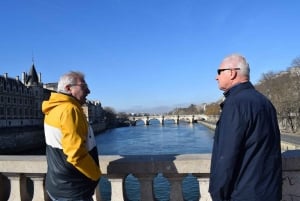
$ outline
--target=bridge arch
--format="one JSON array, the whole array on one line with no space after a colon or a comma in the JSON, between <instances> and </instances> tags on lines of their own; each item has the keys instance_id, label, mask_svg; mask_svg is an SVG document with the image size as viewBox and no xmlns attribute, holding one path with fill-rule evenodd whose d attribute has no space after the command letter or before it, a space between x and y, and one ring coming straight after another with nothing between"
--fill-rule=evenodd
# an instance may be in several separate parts
<instances>
[{"instance_id":1,"label":"bridge arch","mask_svg":"<svg viewBox=\"0 0 300 201\"><path fill-rule=\"evenodd\" d=\"M163 125L165 122L165 120L170 120L174 121L175 124L179 124L181 120L191 123L194 123L201 120L207 120L207 116L205 115L150 115L146 116L138 116L130 117L130 121L134 122L131 124L134 125L135 125L137 121L143 121L145 125L149 125L150 124L150 120L156 119L157 120Z\"/></svg>"}]
</instances>

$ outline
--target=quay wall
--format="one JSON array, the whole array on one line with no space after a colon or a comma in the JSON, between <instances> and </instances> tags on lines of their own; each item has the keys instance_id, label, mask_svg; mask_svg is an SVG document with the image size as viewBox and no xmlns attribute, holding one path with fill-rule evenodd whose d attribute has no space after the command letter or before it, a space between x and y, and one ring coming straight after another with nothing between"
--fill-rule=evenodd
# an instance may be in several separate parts
<instances>
[{"instance_id":1,"label":"quay wall","mask_svg":"<svg viewBox=\"0 0 300 201\"><path fill-rule=\"evenodd\" d=\"M31 127L29 128L18 128L2 130L0 134L0 154L15 154L27 151L41 148L45 146L45 140L43 130L43 128L35 127Z\"/></svg>"},{"instance_id":2,"label":"quay wall","mask_svg":"<svg viewBox=\"0 0 300 201\"><path fill-rule=\"evenodd\" d=\"M197 122L212 130L215 130L216 126L216 123L214 122L203 121L199 121Z\"/></svg>"},{"instance_id":3,"label":"quay wall","mask_svg":"<svg viewBox=\"0 0 300 201\"><path fill-rule=\"evenodd\" d=\"M28 127L24 127L6 128L2 128L0 132L0 154L19 154L24 152L27 153L32 151L33 150L43 149L45 146L44 130L43 127L39 126L32 126ZM97 124L92 124L93 129L95 134L103 132L106 128L106 123L102 122Z\"/></svg>"}]
</instances>

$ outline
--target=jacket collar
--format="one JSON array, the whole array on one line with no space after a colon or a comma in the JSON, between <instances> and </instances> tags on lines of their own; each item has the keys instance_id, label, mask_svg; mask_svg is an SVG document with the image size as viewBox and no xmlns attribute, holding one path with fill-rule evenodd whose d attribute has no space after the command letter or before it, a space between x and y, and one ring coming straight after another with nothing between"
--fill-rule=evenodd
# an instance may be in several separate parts
<instances>
[{"instance_id":1,"label":"jacket collar","mask_svg":"<svg viewBox=\"0 0 300 201\"><path fill-rule=\"evenodd\" d=\"M223 93L226 99L229 95L234 94L235 94L242 90L247 89L254 88L254 87L251 82L247 81L249 82L238 83L240 84L235 85L227 91Z\"/></svg>"},{"instance_id":2,"label":"jacket collar","mask_svg":"<svg viewBox=\"0 0 300 201\"><path fill-rule=\"evenodd\" d=\"M227 91L223 93L225 98L224 101L221 102L220 107L222 109L224 105L224 103L227 97L231 95L237 94L238 92L243 90L246 89L251 89L255 87L250 83L252 82L247 81L249 82L238 83L240 84L235 85Z\"/></svg>"}]
</instances>

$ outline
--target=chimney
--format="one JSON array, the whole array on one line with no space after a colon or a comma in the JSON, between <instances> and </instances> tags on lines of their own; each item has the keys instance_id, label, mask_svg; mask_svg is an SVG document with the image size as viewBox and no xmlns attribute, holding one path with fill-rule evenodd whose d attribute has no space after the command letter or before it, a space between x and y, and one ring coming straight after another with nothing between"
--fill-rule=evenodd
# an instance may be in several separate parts
<instances>
[{"instance_id":1,"label":"chimney","mask_svg":"<svg viewBox=\"0 0 300 201\"><path fill-rule=\"evenodd\" d=\"M7 79L8 77L8 73L4 73L4 78Z\"/></svg>"},{"instance_id":2,"label":"chimney","mask_svg":"<svg viewBox=\"0 0 300 201\"><path fill-rule=\"evenodd\" d=\"M26 75L24 71L22 74L22 83L25 84L26 79Z\"/></svg>"}]
</instances>

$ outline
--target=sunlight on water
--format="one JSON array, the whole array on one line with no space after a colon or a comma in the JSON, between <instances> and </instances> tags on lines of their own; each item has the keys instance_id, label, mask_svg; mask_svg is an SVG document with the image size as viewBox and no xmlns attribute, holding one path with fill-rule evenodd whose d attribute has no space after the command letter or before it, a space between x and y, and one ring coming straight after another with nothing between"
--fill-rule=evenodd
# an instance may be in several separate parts
<instances>
[{"instance_id":1,"label":"sunlight on water","mask_svg":"<svg viewBox=\"0 0 300 201\"><path fill-rule=\"evenodd\" d=\"M138 125L134 127L126 127L109 130L102 134L96 136L96 139L100 155L151 155L174 154L204 153L211 153L212 147L213 135L212 131L198 124L166 124L163 126L159 124L153 124L148 126L142 125Z\"/></svg>"},{"instance_id":2,"label":"sunlight on water","mask_svg":"<svg viewBox=\"0 0 300 201\"><path fill-rule=\"evenodd\" d=\"M213 132L200 124L194 124L182 123L178 125L172 123L161 125L157 122L151 121L149 126L138 124L137 126L120 128L109 130L102 134L96 136L96 139L100 155L152 155L175 154L206 153L211 153L213 140ZM154 185L153 187L155 199L159 201L168 201L170 196L170 182L160 173L153 179ZM189 175L182 180L182 188L184 199L187 201L199 200L199 185L197 179L191 175ZM140 185L138 179L131 174L130 173L124 181L124 185L126 195L130 201L140 201ZM110 201L111 186L107 178L103 177L100 182L101 194L104 201Z\"/></svg>"}]
</instances>

